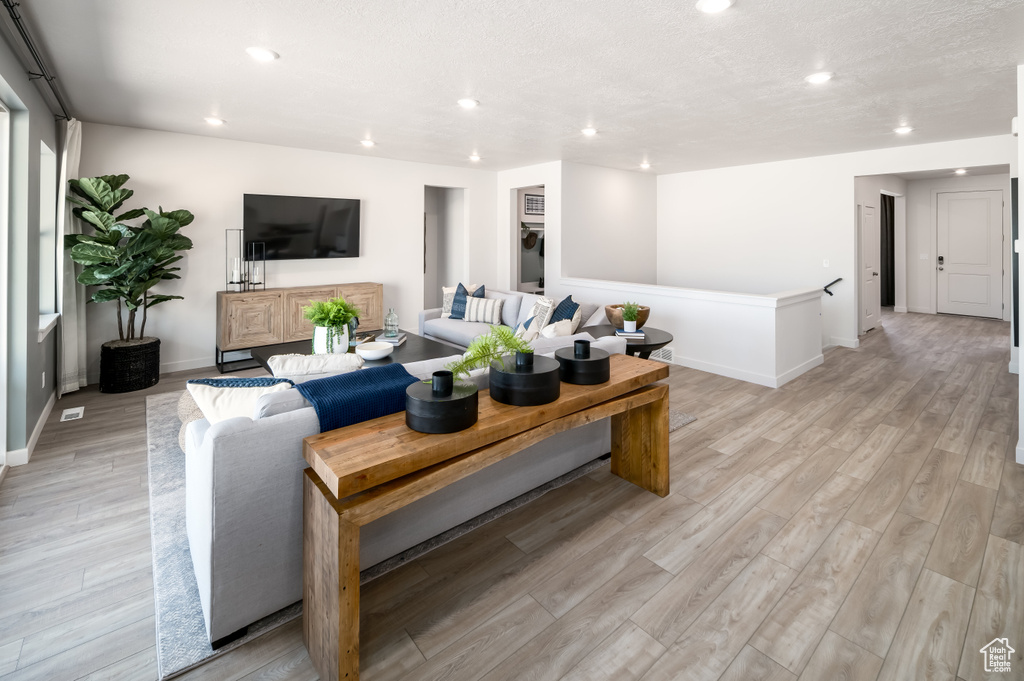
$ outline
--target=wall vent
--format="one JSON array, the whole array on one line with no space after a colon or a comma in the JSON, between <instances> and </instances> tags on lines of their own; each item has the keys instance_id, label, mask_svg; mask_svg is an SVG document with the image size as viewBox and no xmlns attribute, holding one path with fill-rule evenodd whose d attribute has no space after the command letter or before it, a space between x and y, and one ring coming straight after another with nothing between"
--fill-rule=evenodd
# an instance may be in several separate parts
<instances>
[{"instance_id":1,"label":"wall vent","mask_svg":"<svg viewBox=\"0 0 1024 681\"><path fill-rule=\"evenodd\" d=\"M674 363L673 358L674 352L672 347L664 347L651 353L650 359L667 363Z\"/></svg>"}]
</instances>

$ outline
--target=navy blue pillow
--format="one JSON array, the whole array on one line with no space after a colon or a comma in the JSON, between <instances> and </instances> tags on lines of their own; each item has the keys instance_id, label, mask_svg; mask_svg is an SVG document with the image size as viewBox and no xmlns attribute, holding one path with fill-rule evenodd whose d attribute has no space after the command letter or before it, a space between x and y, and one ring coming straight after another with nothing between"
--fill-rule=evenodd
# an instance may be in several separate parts
<instances>
[{"instance_id":1,"label":"navy blue pillow","mask_svg":"<svg viewBox=\"0 0 1024 681\"><path fill-rule=\"evenodd\" d=\"M580 305L574 302L571 295L570 295L557 304L550 318L549 324L564 320L572 320Z\"/></svg>"},{"instance_id":2,"label":"navy blue pillow","mask_svg":"<svg viewBox=\"0 0 1024 681\"><path fill-rule=\"evenodd\" d=\"M463 284L459 283L456 290L453 301L450 317L452 319L464 320L467 302L467 298L470 294ZM485 298L485 285L480 285L471 295L476 298Z\"/></svg>"}]
</instances>

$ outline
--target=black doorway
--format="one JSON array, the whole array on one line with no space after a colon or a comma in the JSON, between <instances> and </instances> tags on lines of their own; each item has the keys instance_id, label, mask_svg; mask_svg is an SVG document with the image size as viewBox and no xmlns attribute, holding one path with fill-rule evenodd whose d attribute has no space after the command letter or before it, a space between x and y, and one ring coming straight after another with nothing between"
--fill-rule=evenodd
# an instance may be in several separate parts
<instances>
[{"instance_id":1,"label":"black doorway","mask_svg":"<svg viewBox=\"0 0 1024 681\"><path fill-rule=\"evenodd\" d=\"M895 254L894 213L895 201L893 196L883 194L880 198L880 286L880 306L885 307L891 307L895 305Z\"/></svg>"}]
</instances>

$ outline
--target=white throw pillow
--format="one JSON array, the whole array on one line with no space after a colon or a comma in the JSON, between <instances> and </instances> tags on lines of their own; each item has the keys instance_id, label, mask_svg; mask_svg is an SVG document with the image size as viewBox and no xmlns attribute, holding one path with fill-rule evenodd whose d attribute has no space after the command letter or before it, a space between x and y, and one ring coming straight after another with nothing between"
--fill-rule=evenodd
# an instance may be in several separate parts
<instances>
[{"instance_id":1,"label":"white throw pillow","mask_svg":"<svg viewBox=\"0 0 1024 681\"><path fill-rule=\"evenodd\" d=\"M467 299L464 321L471 322L481 322L494 325L501 324L501 312L504 301L500 299L477 298L469 296Z\"/></svg>"},{"instance_id":2,"label":"white throw pillow","mask_svg":"<svg viewBox=\"0 0 1024 681\"><path fill-rule=\"evenodd\" d=\"M360 369L365 361L360 356L354 353L314 354L313 355L291 354L274 355L267 360L268 365L274 377L289 376L302 376L328 373L333 374L346 373Z\"/></svg>"},{"instance_id":3,"label":"white throw pillow","mask_svg":"<svg viewBox=\"0 0 1024 681\"><path fill-rule=\"evenodd\" d=\"M284 379L266 378L213 378L188 381L187 388L206 419L211 425L230 418L239 417L251 418L257 402L262 395L289 389L293 387L293 382Z\"/></svg>"},{"instance_id":4,"label":"white throw pillow","mask_svg":"<svg viewBox=\"0 0 1024 681\"><path fill-rule=\"evenodd\" d=\"M548 325L540 330L540 336L546 338L552 338L573 335L572 319L566 319Z\"/></svg>"},{"instance_id":5,"label":"white throw pillow","mask_svg":"<svg viewBox=\"0 0 1024 681\"><path fill-rule=\"evenodd\" d=\"M530 328L534 329L539 333L544 327L548 325L557 303L554 299L542 296L540 296L534 304L527 319L533 318L533 322L530 324Z\"/></svg>"}]
</instances>

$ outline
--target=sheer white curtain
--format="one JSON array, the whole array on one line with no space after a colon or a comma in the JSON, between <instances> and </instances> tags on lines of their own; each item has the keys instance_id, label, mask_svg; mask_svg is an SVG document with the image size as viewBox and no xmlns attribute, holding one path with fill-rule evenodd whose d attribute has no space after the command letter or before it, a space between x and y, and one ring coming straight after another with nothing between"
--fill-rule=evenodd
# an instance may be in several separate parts
<instances>
[{"instance_id":1,"label":"sheer white curtain","mask_svg":"<svg viewBox=\"0 0 1024 681\"><path fill-rule=\"evenodd\" d=\"M65 122L63 147L58 198L57 233L60 239L58 246L62 253L61 266L57 268L59 294L57 310L61 316L58 356L60 380L59 395L72 392L86 385L87 356L86 351L86 288L77 282L79 267L63 254L63 235L81 233L81 228L72 213L73 204L67 202L67 188L69 179L78 179L81 151L81 124L78 120L72 119Z\"/></svg>"}]
</instances>

